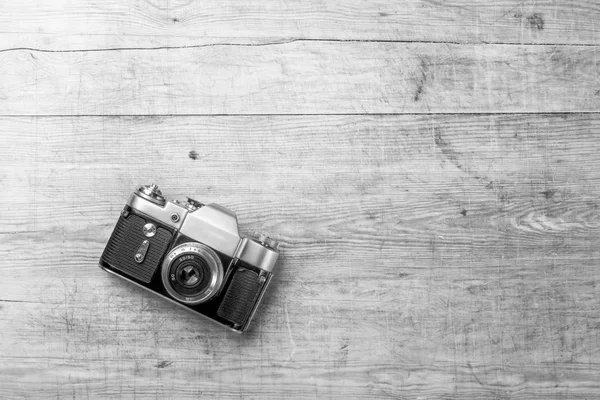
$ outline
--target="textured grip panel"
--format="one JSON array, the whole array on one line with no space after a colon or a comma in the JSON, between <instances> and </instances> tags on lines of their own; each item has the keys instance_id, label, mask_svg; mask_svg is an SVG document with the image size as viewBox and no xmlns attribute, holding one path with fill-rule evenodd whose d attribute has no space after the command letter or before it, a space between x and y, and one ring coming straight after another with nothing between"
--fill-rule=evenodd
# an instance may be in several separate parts
<instances>
[{"instance_id":1,"label":"textured grip panel","mask_svg":"<svg viewBox=\"0 0 600 400\"><path fill-rule=\"evenodd\" d=\"M154 237L148 238L143 234L143 227L147 221L137 215L131 214L129 216L120 218L103 253L102 259L113 268L145 283L149 283L159 265L162 258L166 252L173 235L166 229L159 227ZM144 240L149 240L150 244L143 263L137 263L134 258L137 251Z\"/></svg>"},{"instance_id":2,"label":"textured grip panel","mask_svg":"<svg viewBox=\"0 0 600 400\"><path fill-rule=\"evenodd\" d=\"M243 325L251 312L262 287L262 283L260 283L258 274L250 270L242 268L236 272L220 306L217 312L217 315L237 325Z\"/></svg>"}]
</instances>

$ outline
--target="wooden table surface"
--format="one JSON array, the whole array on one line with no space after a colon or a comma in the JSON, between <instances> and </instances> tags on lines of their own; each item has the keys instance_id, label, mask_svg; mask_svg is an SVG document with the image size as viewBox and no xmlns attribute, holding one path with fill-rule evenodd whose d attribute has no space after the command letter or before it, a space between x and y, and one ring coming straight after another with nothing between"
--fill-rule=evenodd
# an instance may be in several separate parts
<instances>
[{"instance_id":1,"label":"wooden table surface","mask_svg":"<svg viewBox=\"0 0 600 400\"><path fill-rule=\"evenodd\" d=\"M597 0L396 1L130 0L76 1L4 0L0 10L0 398L314 399L481 399L600 399L600 6ZM259 229L282 242L282 253L275 278L250 331L240 336L193 316L98 269L97 262L129 193L139 184L158 183L169 198L191 197L224 205L238 214L242 235Z\"/></svg>"}]
</instances>

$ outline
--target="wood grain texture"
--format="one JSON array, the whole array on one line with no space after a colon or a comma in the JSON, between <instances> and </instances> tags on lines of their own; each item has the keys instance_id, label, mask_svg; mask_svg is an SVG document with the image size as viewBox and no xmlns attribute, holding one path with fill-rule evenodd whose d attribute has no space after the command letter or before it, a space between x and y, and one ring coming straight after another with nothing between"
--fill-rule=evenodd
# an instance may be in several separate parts
<instances>
[{"instance_id":1,"label":"wood grain texture","mask_svg":"<svg viewBox=\"0 0 600 400\"><path fill-rule=\"evenodd\" d=\"M331 1L311 0L299 2L247 0L202 1L178 0L153 0L124 2L119 0L83 1L4 0L1 5L0 22L3 47L29 47L58 50L76 49L172 46L192 46L213 43L264 43L291 39L328 40L376 40L477 43L599 44L600 7L595 0L571 1L556 1L552 0L532 1L510 0L473 2L464 0L442 1L427 0L417 1Z\"/></svg>"},{"instance_id":2,"label":"wood grain texture","mask_svg":"<svg viewBox=\"0 0 600 400\"><path fill-rule=\"evenodd\" d=\"M0 117L0 183L0 273L0 397L13 398L283 398L425 398L600 399L600 333L599 205L600 151L598 114L539 115L136 117ZM170 197L191 196L225 205L238 212L242 233L260 228L283 242L277 277L250 333L240 337L192 317L99 270L95 265L128 193L139 183L157 181Z\"/></svg>"},{"instance_id":3,"label":"wood grain texture","mask_svg":"<svg viewBox=\"0 0 600 400\"><path fill-rule=\"evenodd\" d=\"M381 113L581 112L600 111L600 57L598 47L552 46L472 45L381 43L358 43L296 42L263 46L215 46L187 49L57 53L15 51L0 53L0 114L5 115L57 115L260 114Z\"/></svg>"},{"instance_id":4,"label":"wood grain texture","mask_svg":"<svg viewBox=\"0 0 600 400\"><path fill-rule=\"evenodd\" d=\"M0 398L301 399L600 399L600 151L599 6L597 1L383 1L133 0L73 1L7 0L0 3L0 381ZM98 269L97 262L128 194L139 184L157 182L170 198L192 197L226 206L238 213L241 232L264 231L282 242L282 254L275 279L249 333L239 336L190 315Z\"/></svg>"}]
</instances>

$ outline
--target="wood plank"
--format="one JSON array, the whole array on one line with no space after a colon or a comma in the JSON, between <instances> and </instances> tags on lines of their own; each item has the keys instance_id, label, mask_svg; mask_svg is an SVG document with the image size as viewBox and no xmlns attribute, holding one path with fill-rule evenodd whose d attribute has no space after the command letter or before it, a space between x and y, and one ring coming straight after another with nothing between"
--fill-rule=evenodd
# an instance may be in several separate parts
<instances>
[{"instance_id":1,"label":"wood plank","mask_svg":"<svg viewBox=\"0 0 600 400\"><path fill-rule=\"evenodd\" d=\"M131 1L106 0L99 2L88 0L82 1L4 0L0 17L2 47L30 47L59 50L74 49L173 46L191 46L212 43L260 43L296 39L423 41L473 43L600 44L598 25L600 10L597 1L559 2L551 0L531 1L510 0L469 2L464 0L446 1L403 1L385 2L372 0L324 2L317 0L298 2L252 0L243 2L232 0L195 2L186 0L176 1L169 0Z\"/></svg>"},{"instance_id":2,"label":"wood plank","mask_svg":"<svg viewBox=\"0 0 600 400\"><path fill-rule=\"evenodd\" d=\"M172 50L47 53L20 51L0 53L0 108L2 115L60 115L83 114L96 115L215 114L410 113L563 112L599 111L600 107L600 69L598 47L511 46L377 43L333 43L315 42L260 46L223 46Z\"/></svg>"},{"instance_id":3,"label":"wood plank","mask_svg":"<svg viewBox=\"0 0 600 400\"><path fill-rule=\"evenodd\" d=\"M599 245L600 231L598 114L584 115L530 115L163 117L0 117L0 183L0 227L0 331L0 397L138 397L191 398L204 397L280 399L283 392L289 398L457 398L509 397L519 399L598 398L600 294ZM169 196L220 202L238 213L243 233L260 228L283 242L283 255L275 282L251 332L240 337L196 319L100 271L95 265L128 192L139 183L157 181Z\"/></svg>"}]
</instances>

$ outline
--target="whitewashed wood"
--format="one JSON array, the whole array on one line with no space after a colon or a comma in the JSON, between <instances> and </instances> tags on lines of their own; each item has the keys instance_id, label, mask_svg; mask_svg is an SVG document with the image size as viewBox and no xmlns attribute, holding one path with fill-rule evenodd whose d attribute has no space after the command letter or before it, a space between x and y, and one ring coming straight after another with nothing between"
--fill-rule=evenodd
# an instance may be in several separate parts
<instances>
[{"instance_id":1,"label":"whitewashed wood","mask_svg":"<svg viewBox=\"0 0 600 400\"><path fill-rule=\"evenodd\" d=\"M327 40L380 40L485 43L599 44L599 32L600 8L595 0L573 2L504 0L498 1L397 1L325 1L311 0L299 2L248 0L200 1L178 0L127 1L117 0L90 1L3 0L0 14L1 44L2 48L29 47L58 50L73 49L173 46L191 46L212 43L262 43L292 39Z\"/></svg>"},{"instance_id":2,"label":"whitewashed wood","mask_svg":"<svg viewBox=\"0 0 600 400\"><path fill-rule=\"evenodd\" d=\"M19 51L0 53L0 115L77 115L234 114L425 113L441 113L595 111L600 110L599 56L597 47L511 46L427 44L298 42L265 46L217 46L191 49L58 53Z\"/></svg>"},{"instance_id":3,"label":"whitewashed wood","mask_svg":"<svg viewBox=\"0 0 600 400\"><path fill-rule=\"evenodd\" d=\"M230 1L50 2L7 0L0 5L0 115L63 115L56 118L0 116L0 398L395 398L600 399L598 323L600 319L598 253L599 115L380 115L386 113L518 113L599 111L597 3L540 1L432 2L286 2ZM243 233L260 228L283 241L283 254L274 284L251 332L241 337L194 319L94 267L128 193L138 184L157 181L169 195L219 202L238 212ZM190 117L181 114L237 114L229 117ZM295 116L330 113L379 115Z\"/></svg>"},{"instance_id":4,"label":"whitewashed wood","mask_svg":"<svg viewBox=\"0 0 600 400\"><path fill-rule=\"evenodd\" d=\"M598 399L600 292L597 248L600 228L598 114L582 115L157 117L0 117L0 208L0 332L0 398L76 397L247 398L265 399L296 398L441 398ZM283 255L274 284L251 332L241 337L200 321L100 271L95 265L128 192L139 183L157 181L170 196L220 202L238 212L242 231L263 230L283 241Z\"/></svg>"}]
</instances>

